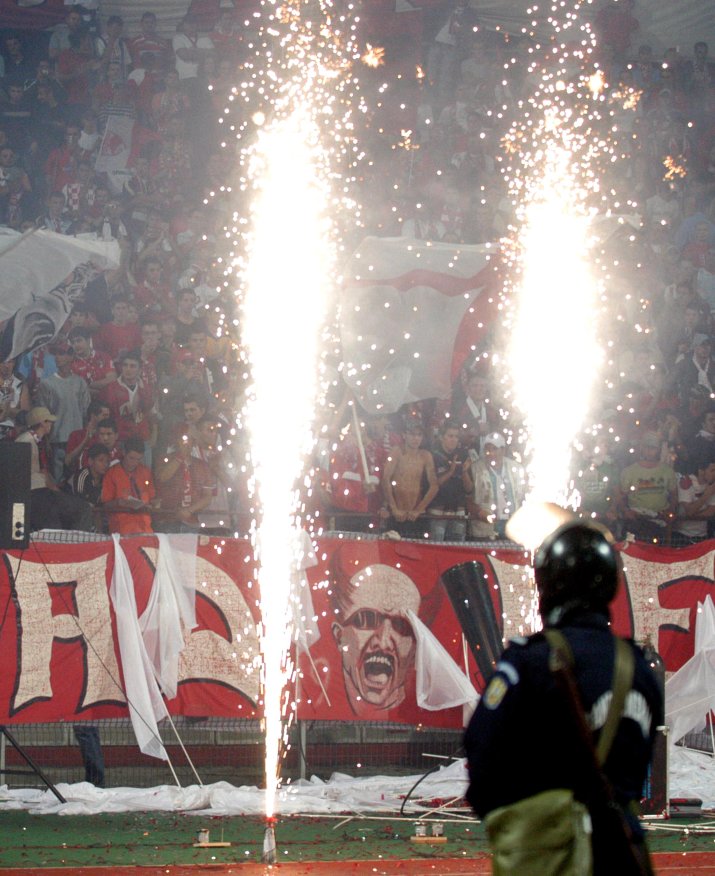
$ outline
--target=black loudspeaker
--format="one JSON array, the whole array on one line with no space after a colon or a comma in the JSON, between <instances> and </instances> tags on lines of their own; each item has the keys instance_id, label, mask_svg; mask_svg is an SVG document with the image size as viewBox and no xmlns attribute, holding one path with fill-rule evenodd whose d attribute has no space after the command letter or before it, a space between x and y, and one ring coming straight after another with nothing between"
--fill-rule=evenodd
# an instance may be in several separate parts
<instances>
[{"instance_id":1,"label":"black loudspeaker","mask_svg":"<svg viewBox=\"0 0 715 876\"><path fill-rule=\"evenodd\" d=\"M0 442L0 550L17 549L28 548L30 533L31 446L27 443Z\"/></svg>"}]
</instances>

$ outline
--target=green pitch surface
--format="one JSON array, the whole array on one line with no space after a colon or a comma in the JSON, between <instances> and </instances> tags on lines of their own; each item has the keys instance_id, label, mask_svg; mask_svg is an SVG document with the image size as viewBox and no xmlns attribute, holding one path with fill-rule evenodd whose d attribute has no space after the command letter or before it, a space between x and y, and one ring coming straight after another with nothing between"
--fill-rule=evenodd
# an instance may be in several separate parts
<instances>
[{"instance_id":1,"label":"green pitch surface","mask_svg":"<svg viewBox=\"0 0 715 876\"><path fill-rule=\"evenodd\" d=\"M158 813L140 813L88 816L35 816L23 811L1 811L0 816L0 868L27 869L56 868L176 866L210 868L228 864L255 864L260 862L264 833L263 820L255 817L212 817ZM483 861L487 850L482 826L471 822L444 821L444 832L448 841L443 845L425 845L412 842L415 820L357 817L334 818L293 816L279 819L275 831L279 863L335 862L334 873L347 872L339 862L360 861L399 861L410 859L435 862L434 872L440 873L439 861ZM715 822L687 822L673 820L657 823L649 838L653 853L715 852ZM230 848L194 848L198 829L209 829L211 841L231 842Z\"/></svg>"}]
</instances>

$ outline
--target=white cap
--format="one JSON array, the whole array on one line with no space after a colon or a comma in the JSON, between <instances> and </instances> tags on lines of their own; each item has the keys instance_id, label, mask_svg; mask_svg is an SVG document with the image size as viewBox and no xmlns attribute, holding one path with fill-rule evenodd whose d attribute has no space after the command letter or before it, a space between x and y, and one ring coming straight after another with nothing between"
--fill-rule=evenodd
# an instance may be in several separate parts
<instances>
[{"instance_id":1,"label":"white cap","mask_svg":"<svg viewBox=\"0 0 715 876\"><path fill-rule=\"evenodd\" d=\"M506 443L504 437L501 433L498 432L488 433L484 440L485 447L487 445L492 445L497 448L506 448Z\"/></svg>"}]
</instances>

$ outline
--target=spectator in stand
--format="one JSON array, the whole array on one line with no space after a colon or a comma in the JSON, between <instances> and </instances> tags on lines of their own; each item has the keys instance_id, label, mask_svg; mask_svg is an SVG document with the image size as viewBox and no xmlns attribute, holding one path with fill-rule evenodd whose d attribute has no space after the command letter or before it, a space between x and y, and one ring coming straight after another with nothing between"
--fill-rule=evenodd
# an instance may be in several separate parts
<instances>
[{"instance_id":1,"label":"spectator in stand","mask_svg":"<svg viewBox=\"0 0 715 876\"><path fill-rule=\"evenodd\" d=\"M118 443L118 428L116 423L110 416L97 424L97 443L102 445L107 449L110 459L110 467L121 461L124 454ZM84 458L79 461L84 464Z\"/></svg>"},{"instance_id":2,"label":"spectator in stand","mask_svg":"<svg viewBox=\"0 0 715 876\"><path fill-rule=\"evenodd\" d=\"M126 295L115 296L111 303L112 321L101 326L94 336L93 342L96 349L108 354L112 360L116 360L123 354L140 346L141 342L141 332L139 326L135 323L130 322L129 299Z\"/></svg>"},{"instance_id":3,"label":"spectator in stand","mask_svg":"<svg viewBox=\"0 0 715 876\"><path fill-rule=\"evenodd\" d=\"M56 344L51 349L55 357L57 369L56 373L40 382L36 395L37 401L54 415L54 425L51 436L52 454L52 474L58 484L63 478L66 449L68 438L74 431L82 428L91 398L86 382L80 377L72 373L72 365L74 354L72 348L64 344Z\"/></svg>"},{"instance_id":4,"label":"spectator in stand","mask_svg":"<svg viewBox=\"0 0 715 876\"><path fill-rule=\"evenodd\" d=\"M19 443L28 443L31 448L31 474L30 530L35 531L43 529L58 529L92 531L93 527L92 511L89 505L80 497L66 494L60 491L50 471L50 456L48 441L56 418L45 407L39 406L31 409L27 416L27 429L15 440Z\"/></svg>"},{"instance_id":5,"label":"spectator in stand","mask_svg":"<svg viewBox=\"0 0 715 876\"><path fill-rule=\"evenodd\" d=\"M157 355L161 364L160 369L164 375L168 377L177 374L179 369L179 360L184 352L190 352L182 350L176 342L177 322L173 316L166 316L162 315L160 326L160 331L161 337Z\"/></svg>"},{"instance_id":6,"label":"spectator in stand","mask_svg":"<svg viewBox=\"0 0 715 876\"><path fill-rule=\"evenodd\" d=\"M383 439L387 418L376 416L367 418L362 436L362 452L352 425L350 431L341 438L330 461L329 491L331 504L341 512L340 527L353 531L363 531L376 528L380 521L380 513L385 504L381 482L389 451ZM369 520L359 515L371 515ZM363 461L363 451L367 470Z\"/></svg>"},{"instance_id":7,"label":"spectator in stand","mask_svg":"<svg viewBox=\"0 0 715 876\"><path fill-rule=\"evenodd\" d=\"M10 227L19 228L25 218L29 218L29 200L28 196L32 189L29 178L23 168L18 165L15 151L7 145L0 149L0 222Z\"/></svg>"},{"instance_id":8,"label":"spectator in stand","mask_svg":"<svg viewBox=\"0 0 715 876\"><path fill-rule=\"evenodd\" d=\"M439 541L464 541L466 537L467 522L466 517L466 496L464 486L464 469L472 464L466 452L460 445L460 428L452 419L447 419L441 424L437 441L432 450L432 454L439 491L428 507L428 514L433 515L434 519L430 520L429 531L430 538Z\"/></svg>"},{"instance_id":9,"label":"spectator in stand","mask_svg":"<svg viewBox=\"0 0 715 876\"><path fill-rule=\"evenodd\" d=\"M18 34L11 32L6 32L2 40L2 58L4 65L4 75L6 80L17 80L24 88L24 83L33 73L35 66L34 60L28 53L27 48Z\"/></svg>"},{"instance_id":10,"label":"spectator in stand","mask_svg":"<svg viewBox=\"0 0 715 876\"><path fill-rule=\"evenodd\" d=\"M678 477L678 513L673 528L673 544L680 545L696 543L707 538L715 515L715 460L711 453L704 457L694 457L690 466L692 473Z\"/></svg>"},{"instance_id":11,"label":"spectator in stand","mask_svg":"<svg viewBox=\"0 0 715 876\"><path fill-rule=\"evenodd\" d=\"M137 438L144 442L154 438L153 431L153 399L150 392L143 384L140 379L141 356L139 351L124 353L118 361L120 372L119 378L104 388L98 397L109 406L111 418L117 423L120 442L126 442L130 438Z\"/></svg>"},{"instance_id":12,"label":"spectator in stand","mask_svg":"<svg viewBox=\"0 0 715 876\"><path fill-rule=\"evenodd\" d=\"M142 307L153 314L173 314L174 306L170 285L165 281L162 259L155 257L149 257L143 263L140 285L134 287L133 293L135 301Z\"/></svg>"},{"instance_id":13,"label":"spectator in stand","mask_svg":"<svg viewBox=\"0 0 715 876\"><path fill-rule=\"evenodd\" d=\"M424 439L424 430L420 423L413 421L406 424L404 431L404 449L394 447L385 465L382 482L383 492L390 516L387 526L407 537L423 537L427 534L424 520L420 520L439 489L431 452L419 448Z\"/></svg>"},{"instance_id":14,"label":"spectator in stand","mask_svg":"<svg viewBox=\"0 0 715 876\"><path fill-rule=\"evenodd\" d=\"M110 356L106 353L94 350L92 343L92 332L87 328L78 326L72 328L68 335L68 339L74 351L74 358L72 364L72 372L84 379L93 397L99 394L104 387L116 380L117 375Z\"/></svg>"},{"instance_id":15,"label":"spectator in stand","mask_svg":"<svg viewBox=\"0 0 715 876\"><path fill-rule=\"evenodd\" d=\"M237 11L233 9L222 9L217 24L209 37L216 51L217 58L221 60L236 61L237 52L243 35L243 28L237 17Z\"/></svg>"},{"instance_id":16,"label":"spectator in stand","mask_svg":"<svg viewBox=\"0 0 715 876\"><path fill-rule=\"evenodd\" d=\"M67 124L64 131L64 143L50 151L45 168L47 188L49 192L61 192L65 185L69 183L75 178L77 163L81 158L79 144L80 126L72 122Z\"/></svg>"},{"instance_id":17,"label":"spectator in stand","mask_svg":"<svg viewBox=\"0 0 715 876\"><path fill-rule=\"evenodd\" d=\"M200 529L199 514L209 508L216 490L216 478L207 463L192 454L193 439L188 435L182 435L176 448L158 468L157 475L162 521L161 527L163 531L195 532Z\"/></svg>"},{"instance_id":18,"label":"spectator in stand","mask_svg":"<svg viewBox=\"0 0 715 876\"><path fill-rule=\"evenodd\" d=\"M708 240L711 246L715 246L715 225L709 215L705 212L706 208L705 200L697 193L692 193L686 198L683 212L684 218L676 232L674 243L680 252L694 240L698 226L707 222L709 229Z\"/></svg>"},{"instance_id":19,"label":"spectator in stand","mask_svg":"<svg viewBox=\"0 0 715 876\"><path fill-rule=\"evenodd\" d=\"M105 70L113 63L118 65L118 74L125 82L132 65L129 46L126 40L122 35L124 26L122 18L117 15L110 15L106 22L106 36L98 38L96 42L96 54L102 61Z\"/></svg>"},{"instance_id":20,"label":"spectator in stand","mask_svg":"<svg viewBox=\"0 0 715 876\"><path fill-rule=\"evenodd\" d=\"M626 58L633 38L640 28L640 23L633 14L634 0L603 0L594 23L594 28L597 35L599 47L607 48L616 62L622 63Z\"/></svg>"},{"instance_id":21,"label":"spectator in stand","mask_svg":"<svg viewBox=\"0 0 715 876\"><path fill-rule=\"evenodd\" d=\"M638 47L637 58L635 64L629 66L630 77L628 77L633 87L642 90L649 90L659 85L662 79L660 65L655 62L653 58L653 49L651 45L644 44Z\"/></svg>"},{"instance_id":22,"label":"spectator in stand","mask_svg":"<svg viewBox=\"0 0 715 876\"><path fill-rule=\"evenodd\" d=\"M129 42L129 49L134 66L137 66L142 55L147 54L151 56L158 70L163 71L167 69L169 57L169 43L157 33L157 21L156 16L151 10L143 13L140 22L140 33Z\"/></svg>"},{"instance_id":23,"label":"spectator in stand","mask_svg":"<svg viewBox=\"0 0 715 876\"><path fill-rule=\"evenodd\" d=\"M176 68L182 88L193 104L199 97L197 90L199 67L203 59L213 54L216 49L208 36L199 36L198 28L199 22L195 16L187 14L178 25L177 32L172 40Z\"/></svg>"},{"instance_id":24,"label":"spectator in stand","mask_svg":"<svg viewBox=\"0 0 715 876\"><path fill-rule=\"evenodd\" d=\"M87 465L87 452L97 441L97 431L99 423L110 417L110 411L106 404L97 400L92 400L88 406L86 416L86 424L83 428L73 431L69 436L67 441L64 465L65 465L65 472L73 472ZM109 456L109 452L105 446L106 452Z\"/></svg>"},{"instance_id":25,"label":"spectator in stand","mask_svg":"<svg viewBox=\"0 0 715 876\"><path fill-rule=\"evenodd\" d=\"M103 478L109 467L110 459L108 451L101 445L95 444L87 451L88 463L69 478L65 486L66 492L79 496L89 504L95 517L95 530L104 531L101 509L101 502Z\"/></svg>"},{"instance_id":26,"label":"spectator in stand","mask_svg":"<svg viewBox=\"0 0 715 876\"><path fill-rule=\"evenodd\" d=\"M682 316L682 320L674 321L669 331L661 333L661 345L664 360L670 368L688 355L692 356L693 342L696 335L709 334L710 328L710 319L704 317L701 302L696 302L689 286L688 288L689 301L685 306Z\"/></svg>"},{"instance_id":27,"label":"spectator in stand","mask_svg":"<svg viewBox=\"0 0 715 876\"><path fill-rule=\"evenodd\" d=\"M45 58L41 58L37 63L34 77L28 78L25 84L25 90L29 100L34 100L37 95L37 89L42 85L48 86L51 90L56 101L62 106L66 101L66 94L64 89L55 77L50 59Z\"/></svg>"},{"instance_id":28,"label":"spectator in stand","mask_svg":"<svg viewBox=\"0 0 715 876\"><path fill-rule=\"evenodd\" d=\"M131 437L125 441L123 460L117 465L111 466L104 476L101 497L102 508L108 516L108 527L110 533L128 534L153 532L151 511L155 504L155 489L151 471L142 462L145 452L145 445L139 438Z\"/></svg>"},{"instance_id":29,"label":"spectator in stand","mask_svg":"<svg viewBox=\"0 0 715 876\"><path fill-rule=\"evenodd\" d=\"M682 258L689 261L695 266L696 270L700 270L704 265L706 256L708 252L713 245L711 237L712 227L712 223L704 220L695 225L691 241L685 245L682 251Z\"/></svg>"},{"instance_id":30,"label":"spectator in stand","mask_svg":"<svg viewBox=\"0 0 715 876\"><path fill-rule=\"evenodd\" d=\"M65 101L59 101L49 82L41 82L37 84L32 98L27 98L30 100L32 136L42 143L47 145L45 152L50 148L58 145L62 142L65 127L68 121Z\"/></svg>"},{"instance_id":31,"label":"spectator in stand","mask_svg":"<svg viewBox=\"0 0 715 876\"><path fill-rule=\"evenodd\" d=\"M140 274L146 261L150 258L160 258L165 268L170 267L175 263L177 256L168 232L168 223L162 211L152 208L148 213L146 226L143 232L136 240L134 248L135 252L134 273Z\"/></svg>"},{"instance_id":32,"label":"spectator in stand","mask_svg":"<svg viewBox=\"0 0 715 876\"><path fill-rule=\"evenodd\" d=\"M14 439L16 430L16 419L20 413L30 411L30 394L26 381L15 373L16 359L9 359L0 363L0 441Z\"/></svg>"},{"instance_id":33,"label":"spectator in stand","mask_svg":"<svg viewBox=\"0 0 715 876\"><path fill-rule=\"evenodd\" d=\"M192 454L207 463L216 479L216 485L210 506L198 515L203 527L204 523L207 529L220 530L224 531L231 526L233 515L238 506L237 483L238 467L231 460L226 448L219 443L221 422L212 417L204 416L194 424L198 437L192 447Z\"/></svg>"},{"instance_id":34,"label":"spectator in stand","mask_svg":"<svg viewBox=\"0 0 715 876\"><path fill-rule=\"evenodd\" d=\"M196 295L193 289L187 289L178 289L176 293L176 310L175 314L177 323L176 342L182 346L188 345L191 334L194 330L201 330L206 334L206 327L202 320L196 316L195 309L197 301Z\"/></svg>"},{"instance_id":35,"label":"spectator in stand","mask_svg":"<svg viewBox=\"0 0 715 876\"><path fill-rule=\"evenodd\" d=\"M687 450L687 455L690 460L699 460L707 463L711 462L715 462L715 407L711 405L702 415L700 428L692 440L688 441Z\"/></svg>"},{"instance_id":36,"label":"spectator in stand","mask_svg":"<svg viewBox=\"0 0 715 876\"><path fill-rule=\"evenodd\" d=\"M677 363L672 372L672 382L682 400L687 399L691 389L696 385L700 385L706 388L712 395L715 387L715 366L711 354L712 345L710 336L703 334L697 334L693 339L692 356L685 356L681 361Z\"/></svg>"},{"instance_id":37,"label":"spectator in stand","mask_svg":"<svg viewBox=\"0 0 715 876\"><path fill-rule=\"evenodd\" d=\"M159 186L159 192L164 200L176 201L179 196L192 172L192 149L191 144L186 134L186 118L181 115L175 115L168 120L163 136L161 147L156 161L157 169L155 178Z\"/></svg>"},{"instance_id":38,"label":"spectator in stand","mask_svg":"<svg viewBox=\"0 0 715 876\"><path fill-rule=\"evenodd\" d=\"M61 52L70 48L69 36L82 30L84 25L82 16L78 9L72 6L68 9L64 22L58 25L54 28L49 42L48 53L50 61L56 61L59 57Z\"/></svg>"},{"instance_id":39,"label":"spectator in stand","mask_svg":"<svg viewBox=\"0 0 715 876\"><path fill-rule=\"evenodd\" d=\"M141 331L142 343L140 348L141 362L140 378L150 392L155 403L158 399L159 379L165 375L160 369L164 364L161 358L157 353L161 336L158 321L148 316L141 322Z\"/></svg>"},{"instance_id":40,"label":"spectator in stand","mask_svg":"<svg viewBox=\"0 0 715 876\"><path fill-rule=\"evenodd\" d=\"M706 251L703 258L703 263L696 274L695 286L698 296L704 300L710 309L711 321L715 312L715 247L710 246Z\"/></svg>"},{"instance_id":41,"label":"spectator in stand","mask_svg":"<svg viewBox=\"0 0 715 876\"><path fill-rule=\"evenodd\" d=\"M478 454L482 452L484 437L495 429L498 421L496 412L490 401L490 388L488 379L480 370L465 374L464 380L465 398L463 404L452 412L452 417L455 423L459 425L462 431L462 445L467 449L474 449Z\"/></svg>"},{"instance_id":42,"label":"spectator in stand","mask_svg":"<svg viewBox=\"0 0 715 876\"><path fill-rule=\"evenodd\" d=\"M80 108L90 105L90 88L94 77L102 66L102 62L94 56L91 33L84 28L69 35L69 48L62 51L59 56L57 63L57 72L58 80L66 90L68 105Z\"/></svg>"},{"instance_id":43,"label":"spectator in stand","mask_svg":"<svg viewBox=\"0 0 715 876\"><path fill-rule=\"evenodd\" d=\"M688 91L696 97L705 94L715 86L715 65L709 59L709 48L707 42L699 41L693 45L693 61L686 64L684 72L685 78L685 85Z\"/></svg>"},{"instance_id":44,"label":"spectator in stand","mask_svg":"<svg viewBox=\"0 0 715 876\"><path fill-rule=\"evenodd\" d=\"M191 330L188 341L188 349L193 355L196 366L197 375L200 374L209 394L215 397L224 389L227 381L224 364L208 355L208 336L202 320L201 325Z\"/></svg>"},{"instance_id":45,"label":"spectator in stand","mask_svg":"<svg viewBox=\"0 0 715 876\"><path fill-rule=\"evenodd\" d=\"M617 528L619 489L619 470L609 453L607 442L601 437L589 435L583 440L581 449L573 460L572 467L574 487L580 494L579 516L600 521L616 534Z\"/></svg>"},{"instance_id":46,"label":"spectator in stand","mask_svg":"<svg viewBox=\"0 0 715 876\"><path fill-rule=\"evenodd\" d=\"M636 539L652 542L662 542L666 535L666 527L673 521L677 507L677 479L672 466L660 462L661 440L657 433L647 432L639 444L637 461L622 470L620 478L620 510L626 531L632 533Z\"/></svg>"},{"instance_id":47,"label":"spectator in stand","mask_svg":"<svg viewBox=\"0 0 715 876\"><path fill-rule=\"evenodd\" d=\"M126 203L126 208L129 224L133 234L136 228L144 226L147 222L149 209L156 206L158 198L158 188L150 170L150 159L144 155L139 155L135 158L133 166L129 169L133 175L125 182L123 195ZM163 265L161 258L159 262Z\"/></svg>"},{"instance_id":48,"label":"spectator in stand","mask_svg":"<svg viewBox=\"0 0 715 876\"><path fill-rule=\"evenodd\" d=\"M191 105L189 98L181 89L179 75L176 70L169 70L165 76L164 89L153 96L151 102L151 115L158 132L163 135L167 128L171 119L178 115L185 114L189 109Z\"/></svg>"},{"instance_id":49,"label":"spectator in stand","mask_svg":"<svg viewBox=\"0 0 715 876\"><path fill-rule=\"evenodd\" d=\"M471 467L464 469L464 487L468 497L467 508L470 519L470 533L473 539L485 539L504 538L506 525L510 518L523 504L526 494L526 471L516 460L506 456L506 444L503 434L495 432L485 435L483 458L472 460Z\"/></svg>"},{"instance_id":50,"label":"spectator in stand","mask_svg":"<svg viewBox=\"0 0 715 876\"><path fill-rule=\"evenodd\" d=\"M96 181L93 167L91 163L81 159L77 164L75 177L65 185L63 189L66 210L74 221L89 208L93 205L95 196L95 185Z\"/></svg>"}]
</instances>

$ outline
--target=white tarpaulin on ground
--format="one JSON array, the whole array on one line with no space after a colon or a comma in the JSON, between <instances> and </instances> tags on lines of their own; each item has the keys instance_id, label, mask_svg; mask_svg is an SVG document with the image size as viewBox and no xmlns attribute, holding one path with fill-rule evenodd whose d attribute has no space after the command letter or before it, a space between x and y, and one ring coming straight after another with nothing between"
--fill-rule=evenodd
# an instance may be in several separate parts
<instances>
[{"instance_id":1,"label":"white tarpaulin on ground","mask_svg":"<svg viewBox=\"0 0 715 876\"><path fill-rule=\"evenodd\" d=\"M91 262L101 269L112 269L119 265L120 252L118 243L78 238L44 230L35 230L23 234L10 228L0 226L0 322L10 319L19 309L32 303L37 295L52 290L64 281L79 265Z\"/></svg>"},{"instance_id":2,"label":"white tarpaulin on ground","mask_svg":"<svg viewBox=\"0 0 715 876\"><path fill-rule=\"evenodd\" d=\"M33 788L23 789L0 787L0 810L27 810L33 814L94 815L102 813L168 811L200 815L262 815L265 811L265 790L249 786L236 787L224 781L200 787L196 785L181 788L165 785L152 788L129 788L101 789L82 781L76 784L58 784L57 788L68 802L62 805L50 790ZM327 782L315 777L282 786L278 794L278 811L280 815L356 813L395 814L419 776L378 776L357 778L336 772ZM699 797L705 809L715 808L715 766L710 755L675 747L669 761L669 789L671 797ZM419 796L431 800L451 800L467 792L467 775L464 760L459 760L426 777L420 785ZM424 810L408 807L407 812Z\"/></svg>"}]
</instances>

